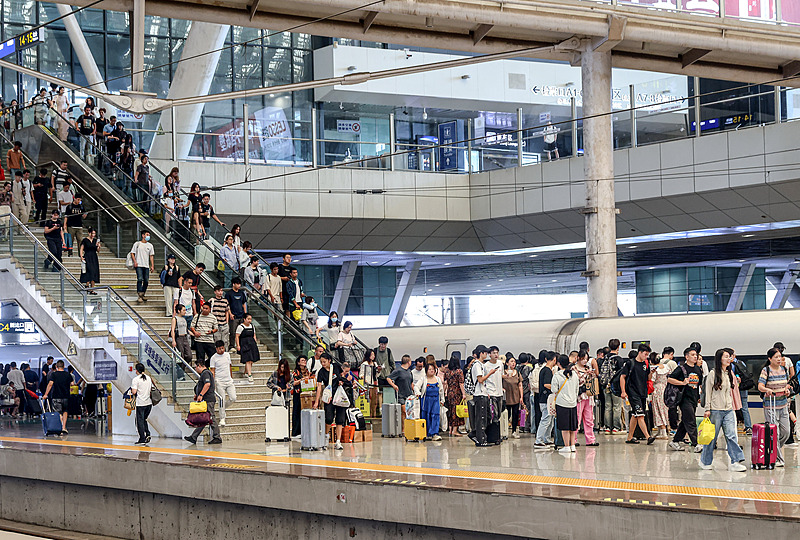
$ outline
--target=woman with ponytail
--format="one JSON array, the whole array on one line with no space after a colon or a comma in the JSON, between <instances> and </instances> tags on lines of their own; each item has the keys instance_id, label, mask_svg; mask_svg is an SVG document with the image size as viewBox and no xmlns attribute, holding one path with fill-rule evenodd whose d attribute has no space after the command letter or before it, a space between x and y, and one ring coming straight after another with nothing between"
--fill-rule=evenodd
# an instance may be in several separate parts
<instances>
[{"instance_id":1,"label":"woman with ponytail","mask_svg":"<svg viewBox=\"0 0 800 540\"><path fill-rule=\"evenodd\" d=\"M734 410L732 392L734 381L731 369L732 358L727 349L720 349L716 351L713 369L709 372L705 382L706 407L705 417L710 419L715 428L714 439L710 444L704 446L700 458L700 468L707 470L713 469L713 451L721 428L724 433L727 444L727 451L730 458L729 470L735 472L746 472L747 467L742 464L745 458L742 449L738 444L736 416Z\"/></svg>"},{"instance_id":2,"label":"woman with ponytail","mask_svg":"<svg viewBox=\"0 0 800 540\"><path fill-rule=\"evenodd\" d=\"M552 392L555 396L556 426L562 433L564 444L558 451L563 454L575 453L578 425L578 418L577 409L578 401L579 379L578 375L574 373L567 355L559 355L557 361L560 369L557 374L553 377L551 385Z\"/></svg>"},{"instance_id":3,"label":"woman with ponytail","mask_svg":"<svg viewBox=\"0 0 800 540\"><path fill-rule=\"evenodd\" d=\"M152 385L152 379L145 374L145 366L141 363L137 363L135 367L136 374L131 384L131 394L135 395L136 399L136 425L139 436L139 438L136 444L146 444L150 442L151 438L147 419L152 409L151 393Z\"/></svg>"}]
</instances>

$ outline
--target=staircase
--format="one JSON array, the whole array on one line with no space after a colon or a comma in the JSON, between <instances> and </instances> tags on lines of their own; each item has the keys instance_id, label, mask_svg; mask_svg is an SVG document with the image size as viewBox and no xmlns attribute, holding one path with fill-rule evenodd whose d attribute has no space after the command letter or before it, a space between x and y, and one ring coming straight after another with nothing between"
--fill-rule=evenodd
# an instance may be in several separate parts
<instances>
[{"instance_id":1,"label":"staircase","mask_svg":"<svg viewBox=\"0 0 800 540\"><path fill-rule=\"evenodd\" d=\"M271 398L271 392L265 384L277 366L277 357L261 342L259 349L262 360L252 366L254 382L250 383L243 377L238 376L237 369L241 366L239 373L243 373L243 365L238 363L238 355L231 352L238 400L227 408L226 426L221 428L222 436L231 439L256 439L263 438L265 434L264 409ZM136 273L125 267L125 259L116 257L103 245L100 237L101 247L99 254L101 285L111 285L121 297L134 307L135 311L128 314L134 317L139 316L159 335L169 343L168 334L171 324L171 318L166 317L162 287L159 282L160 267L156 266L156 272L152 273L147 295L148 302L137 305L136 282ZM65 252L63 258L64 267L77 277L80 273L80 260L76 246L71 257ZM190 381L178 383L178 400L183 403L193 398L194 383ZM59 278L59 273L39 272L39 280L45 283L51 280L54 284ZM39 227L30 227L31 231L44 243L43 229ZM80 295L75 292L76 299Z\"/></svg>"}]
</instances>

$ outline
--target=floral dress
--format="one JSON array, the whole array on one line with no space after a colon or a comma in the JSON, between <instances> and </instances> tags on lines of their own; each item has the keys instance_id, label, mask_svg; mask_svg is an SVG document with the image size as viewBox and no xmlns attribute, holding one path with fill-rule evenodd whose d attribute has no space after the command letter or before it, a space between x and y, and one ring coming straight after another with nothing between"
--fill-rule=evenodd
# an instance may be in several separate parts
<instances>
[{"instance_id":1,"label":"floral dress","mask_svg":"<svg viewBox=\"0 0 800 540\"><path fill-rule=\"evenodd\" d=\"M464 373L459 369L457 370L447 370L444 376L445 381L445 385L447 389L446 400L448 427L453 428L463 425L464 420L456 415L456 408L464 398L461 386L464 381Z\"/></svg>"},{"instance_id":2,"label":"floral dress","mask_svg":"<svg viewBox=\"0 0 800 540\"><path fill-rule=\"evenodd\" d=\"M664 394L667 384L667 379L669 375L669 369L665 366L659 366L654 372L654 391L652 395L653 421L656 426L669 426L668 409L664 402Z\"/></svg>"}]
</instances>

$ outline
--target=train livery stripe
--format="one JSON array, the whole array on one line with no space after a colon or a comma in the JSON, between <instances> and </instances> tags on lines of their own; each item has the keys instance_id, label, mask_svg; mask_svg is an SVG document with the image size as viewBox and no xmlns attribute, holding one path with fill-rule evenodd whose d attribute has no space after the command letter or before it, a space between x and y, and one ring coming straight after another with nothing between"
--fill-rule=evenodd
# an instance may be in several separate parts
<instances>
[{"instance_id":1,"label":"train livery stripe","mask_svg":"<svg viewBox=\"0 0 800 540\"><path fill-rule=\"evenodd\" d=\"M98 449L113 451L190 456L210 459L214 458L265 463L325 467L340 469L449 478L474 479L571 487L626 491L652 494L677 495L800 504L800 494L725 489L614 481L521 474L497 473L493 472L412 467L329 460L199 450L119 445L85 442L4 437L0 437L0 442L31 444L44 446ZM82 455L117 457L121 457L91 452Z\"/></svg>"}]
</instances>

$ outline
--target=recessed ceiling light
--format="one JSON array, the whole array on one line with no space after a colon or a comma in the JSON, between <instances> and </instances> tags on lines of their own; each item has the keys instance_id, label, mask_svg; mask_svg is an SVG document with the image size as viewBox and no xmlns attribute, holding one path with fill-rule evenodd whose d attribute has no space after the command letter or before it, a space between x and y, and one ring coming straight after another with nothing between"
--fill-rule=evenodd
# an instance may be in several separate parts
<instances>
[{"instance_id":1,"label":"recessed ceiling light","mask_svg":"<svg viewBox=\"0 0 800 540\"><path fill-rule=\"evenodd\" d=\"M453 263L448 262L443 264L445 265L443 266L448 266L452 264Z\"/></svg>"},{"instance_id":2,"label":"recessed ceiling light","mask_svg":"<svg viewBox=\"0 0 800 540\"><path fill-rule=\"evenodd\" d=\"M432 289L428 289L428 292L432 292L434 290Z\"/></svg>"},{"instance_id":3,"label":"recessed ceiling light","mask_svg":"<svg viewBox=\"0 0 800 540\"><path fill-rule=\"evenodd\" d=\"M505 280L501 279L498 279L499 282L503 282Z\"/></svg>"},{"instance_id":4,"label":"recessed ceiling light","mask_svg":"<svg viewBox=\"0 0 800 540\"><path fill-rule=\"evenodd\" d=\"M745 238L753 237L755 235L753 234L743 234L742 237Z\"/></svg>"},{"instance_id":5,"label":"recessed ceiling light","mask_svg":"<svg viewBox=\"0 0 800 540\"><path fill-rule=\"evenodd\" d=\"M493 286L490 284L485 286L488 287L486 288Z\"/></svg>"},{"instance_id":6,"label":"recessed ceiling light","mask_svg":"<svg viewBox=\"0 0 800 540\"><path fill-rule=\"evenodd\" d=\"M655 267L650 267L647 269L651 270L655 269Z\"/></svg>"},{"instance_id":7,"label":"recessed ceiling light","mask_svg":"<svg viewBox=\"0 0 800 540\"><path fill-rule=\"evenodd\" d=\"M628 249L633 249L639 247L635 245L630 245L632 246L628 246Z\"/></svg>"},{"instance_id":8,"label":"recessed ceiling light","mask_svg":"<svg viewBox=\"0 0 800 540\"><path fill-rule=\"evenodd\" d=\"M433 286L437 287L441 285L440 284L436 284Z\"/></svg>"},{"instance_id":9,"label":"recessed ceiling light","mask_svg":"<svg viewBox=\"0 0 800 540\"><path fill-rule=\"evenodd\" d=\"M331 258L337 258L340 256L338 255L332 255Z\"/></svg>"},{"instance_id":10,"label":"recessed ceiling light","mask_svg":"<svg viewBox=\"0 0 800 540\"><path fill-rule=\"evenodd\" d=\"M379 261L372 261L371 264L379 264Z\"/></svg>"},{"instance_id":11,"label":"recessed ceiling light","mask_svg":"<svg viewBox=\"0 0 800 540\"><path fill-rule=\"evenodd\" d=\"M739 260L737 261L741 263L745 262L745 259L741 259Z\"/></svg>"},{"instance_id":12,"label":"recessed ceiling light","mask_svg":"<svg viewBox=\"0 0 800 540\"><path fill-rule=\"evenodd\" d=\"M270 98L274 98L275 96L274 92L273 94L272 92L269 96Z\"/></svg>"},{"instance_id":13,"label":"recessed ceiling light","mask_svg":"<svg viewBox=\"0 0 800 540\"><path fill-rule=\"evenodd\" d=\"M552 279L551 282L557 282L557 279Z\"/></svg>"},{"instance_id":14,"label":"recessed ceiling light","mask_svg":"<svg viewBox=\"0 0 800 540\"><path fill-rule=\"evenodd\" d=\"M530 255L529 258L534 258L539 256L536 254L532 254L534 255Z\"/></svg>"},{"instance_id":15,"label":"recessed ceiling light","mask_svg":"<svg viewBox=\"0 0 800 540\"><path fill-rule=\"evenodd\" d=\"M476 292L481 292L481 290L476 290Z\"/></svg>"}]
</instances>

